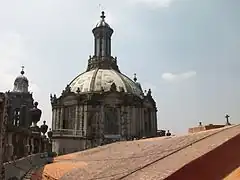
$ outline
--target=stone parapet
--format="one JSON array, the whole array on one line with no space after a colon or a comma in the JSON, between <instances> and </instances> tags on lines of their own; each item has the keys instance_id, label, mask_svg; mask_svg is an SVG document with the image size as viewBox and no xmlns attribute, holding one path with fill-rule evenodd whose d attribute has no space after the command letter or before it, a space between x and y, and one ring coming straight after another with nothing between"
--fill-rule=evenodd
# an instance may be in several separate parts
<instances>
[{"instance_id":1,"label":"stone parapet","mask_svg":"<svg viewBox=\"0 0 240 180\"><path fill-rule=\"evenodd\" d=\"M5 179L14 178L21 179L33 168L37 166L40 166L48 163L51 161L48 157L44 156L47 154L43 153L39 153L39 154L30 155L28 156L17 160L4 163L5 173Z\"/></svg>"},{"instance_id":2,"label":"stone parapet","mask_svg":"<svg viewBox=\"0 0 240 180\"><path fill-rule=\"evenodd\" d=\"M189 128L188 132L191 133L195 133L208 130L220 128L224 127L226 125L218 125L208 124L210 125L201 126L190 128Z\"/></svg>"}]
</instances>

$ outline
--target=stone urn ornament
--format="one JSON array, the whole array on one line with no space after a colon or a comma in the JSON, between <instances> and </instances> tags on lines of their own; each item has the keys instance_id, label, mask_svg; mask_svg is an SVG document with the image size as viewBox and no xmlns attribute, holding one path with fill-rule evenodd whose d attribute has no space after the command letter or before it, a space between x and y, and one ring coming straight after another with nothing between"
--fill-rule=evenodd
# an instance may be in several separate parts
<instances>
[{"instance_id":1,"label":"stone urn ornament","mask_svg":"<svg viewBox=\"0 0 240 180\"><path fill-rule=\"evenodd\" d=\"M46 121L43 121L43 125L41 125L40 130L43 134L45 136L46 133L48 129L48 126L46 125Z\"/></svg>"},{"instance_id":2,"label":"stone urn ornament","mask_svg":"<svg viewBox=\"0 0 240 180\"><path fill-rule=\"evenodd\" d=\"M37 125L37 124L40 120L42 112L37 106L38 106L38 102L36 102L35 101L34 106L30 111L30 115L31 123L32 124L31 129L34 131L40 131L40 129Z\"/></svg>"},{"instance_id":3,"label":"stone urn ornament","mask_svg":"<svg viewBox=\"0 0 240 180\"><path fill-rule=\"evenodd\" d=\"M50 129L52 128L50 128L47 134L48 134L49 139L51 139L53 134L52 130Z\"/></svg>"}]
</instances>

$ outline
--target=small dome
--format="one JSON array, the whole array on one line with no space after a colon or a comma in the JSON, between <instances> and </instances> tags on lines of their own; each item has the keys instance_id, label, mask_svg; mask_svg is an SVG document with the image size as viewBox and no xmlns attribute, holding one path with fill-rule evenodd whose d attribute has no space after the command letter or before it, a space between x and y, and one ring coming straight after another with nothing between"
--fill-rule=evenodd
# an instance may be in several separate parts
<instances>
[{"instance_id":1,"label":"small dome","mask_svg":"<svg viewBox=\"0 0 240 180\"><path fill-rule=\"evenodd\" d=\"M101 16L100 15L101 19L97 24L96 27L110 27L108 23L105 22L105 16L104 11L102 11L102 15Z\"/></svg>"},{"instance_id":2,"label":"small dome","mask_svg":"<svg viewBox=\"0 0 240 180\"><path fill-rule=\"evenodd\" d=\"M110 91L111 89L112 84L116 87L116 91L120 92L124 92L133 94L139 97L142 97L143 92L142 91L136 83L126 76L112 69L93 69L95 70L88 71L83 73L78 76L71 82L69 86L71 89L71 91L76 93L78 92L82 93L86 92L91 92Z\"/></svg>"},{"instance_id":3,"label":"small dome","mask_svg":"<svg viewBox=\"0 0 240 180\"><path fill-rule=\"evenodd\" d=\"M29 82L27 78L27 77L24 76L24 72L25 73L23 69L22 68L21 74L22 75L20 75L15 79L14 84L13 92L27 93L28 91Z\"/></svg>"},{"instance_id":4,"label":"small dome","mask_svg":"<svg viewBox=\"0 0 240 180\"><path fill-rule=\"evenodd\" d=\"M110 27L108 23L107 24L104 20L100 20L97 24L96 27Z\"/></svg>"}]
</instances>

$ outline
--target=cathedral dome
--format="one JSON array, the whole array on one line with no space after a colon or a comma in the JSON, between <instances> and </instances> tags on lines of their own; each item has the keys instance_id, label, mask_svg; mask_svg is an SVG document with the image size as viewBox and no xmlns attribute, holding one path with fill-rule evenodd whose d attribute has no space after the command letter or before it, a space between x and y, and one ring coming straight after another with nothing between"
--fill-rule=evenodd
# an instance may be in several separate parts
<instances>
[{"instance_id":1,"label":"cathedral dome","mask_svg":"<svg viewBox=\"0 0 240 180\"><path fill-rule=\"evenodd\" d=\"M69 85L71 89L72 92L81 93L93 92L110 91L113 86L115 86L117 92L123 92L128 93L141 97L143 93L140 87L132 80L123 74L113 69L99 69L97 68L83 73L77 76Z\"/></svg>"},{"instance_id":2,"label":"cathedral dome","mask_svg":"<svg viewBox=\"0 0 240 180\"><path fill-rule=\"evenodd\" d=\"M93 30L94 38L94 55L88 59L88 66L87 71L77 76L69 85L72 92L81 93L109 91L113 91L129 93L137 96L142 98L143 94L141 87L139 83L135 82L120 72L117 63L117 58L113 58L111 55L111 36L113 33L113 29L106 23L105 18L104 12L102 12L100 21L97 25Z\"/></svg>"},{"instance_id":3,"label":"cathedral dome","mask_svg":"<svg viewBox=\"0 0 240 180\"><path fill-rule=\"evenodd\" d=\"M25 73L23 69L22 69L21 73L22 74L17 77L16 78L14 82L14 85L13 92L27 93L28 91L29 82L26 76L24 76L24 72Z\"/></svg>"}]
</instances>

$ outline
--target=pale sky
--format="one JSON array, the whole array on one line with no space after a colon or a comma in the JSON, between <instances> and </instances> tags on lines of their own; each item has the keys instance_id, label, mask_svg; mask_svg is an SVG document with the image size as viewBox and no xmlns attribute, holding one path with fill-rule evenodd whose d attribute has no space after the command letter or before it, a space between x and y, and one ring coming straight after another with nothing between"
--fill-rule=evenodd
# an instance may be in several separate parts
<instances>
[{"instance_id":1,"label":"pale sky","mask_svg":"<svg viewBox=\"0 0 240 180\"><path fill-rule=\"evenodd\" d=\"M188 128L197 125L200 120L205 124L225 124L225 113L229 113L232 123L240 123L240 83L239 79L240 75L240 34L240 0L123 0L119 1L107 0L20 0L0 0L0 76L1 80L0 91L12 90L15 77L20 74L21 65L25 66L26 75L31 83L30 87L33 92L35 100L39 102L39 107L43 110L42 121L46 120L51 126L51 107L49 97L50 93L60 94L67 84L77 75L86 70L88 56L93 54L93 36L91 31L99 19L101 9L106 11L106 20L114 30L112 41L112 55L118 57L118 64L122 72L132 78L135 72L144 89L151 88L158 107L158 129L168 129L177 134L187 132Z\"/></svg>"}]
</instances>

